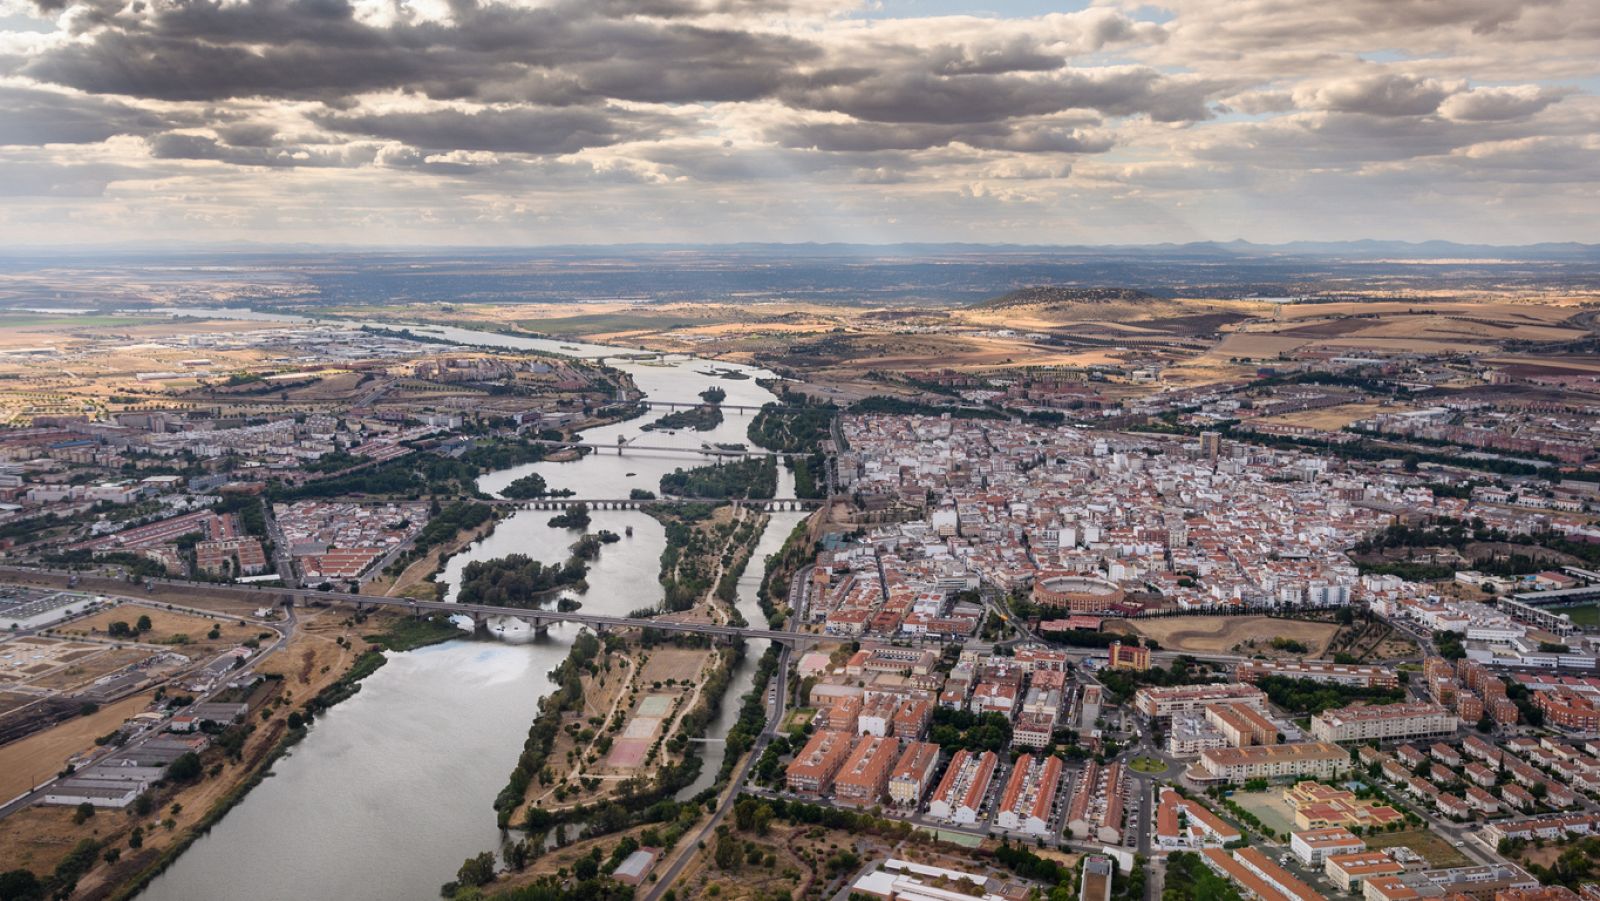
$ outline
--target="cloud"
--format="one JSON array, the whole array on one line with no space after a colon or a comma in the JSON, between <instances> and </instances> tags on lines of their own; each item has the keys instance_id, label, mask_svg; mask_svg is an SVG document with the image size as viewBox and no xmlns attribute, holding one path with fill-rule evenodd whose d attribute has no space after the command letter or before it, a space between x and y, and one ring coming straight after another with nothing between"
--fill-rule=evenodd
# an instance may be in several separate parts
<instances>
[{"instance_id":1,"label":"cloud","mask_svg":"<svg viewBox=\"0 0 1600 901\"><path fill-rule=\"evenodd\" d=\"M1278 0L1100 0L1085 10L1037 15L904 15L856 0L39 0L17 16L18 0L1 0L0 194L39 199L24 219L0 209L0 237L35 238L29 228L187 230L212 238L232 229L304 228L358 242L427 222L492 240L798 237L1069 237L1086 240L1282 237L1341 226L1470 230L1469 200L1539 235L1578 228L1594 135L1600 133L1600 24L1589 0L1364 0L1317 4Z\"/></svg>"},{"instance_id":2,"label":"cloud","mask_svg":"<svg viewBox=\"0 0 1600 901\"><path fill-rule=\"evenodd\" d=\"M1465 86L1461 83L1446 84L1432 78L1419 78L1408 75L1386 73L1346 78L1303 87L1294 93L1295 102L1303 108L1324 110L1341 113L1358 113L1382 116L1419 116L1434 113L1445 99Z\"/></svg>"},{"instance_id":3,"label":"cloud","mask_svg":"<svg viewBox=\"0 0 1600 901\"><path fill-rule=\"evenodd\" d=\"M327 167L347 167L371 162L377 153L375 148L356 145L349 145L333 148L294 146L238 146L221 142L210 136L186 133L162 133L146 140L152 157L161 160L188 160L222 162L240 166L282 168Z\"/></svg>"},{"instance_id":4,"label":"cloud","mask_svg":"<svg viewBox=\"0 0 1600 901\"><path fill-rule=\"evenodd\" d=\"M1479 88L1456 94L1446 99L1440 106L1441 115L1456 121L1471 122L1499 121L1524 118L1539 112L1561 99L1564 92L1545 89L1534 85Z\"/></svg>"},{"instance_id":5,"label":"cloud","mask_svg":"<svg viewBox=\"0 0 1600 901\"><path fill-rule=\"evenodd\" d=\"M117 135L144 135L169 127L168 121L157 114L117 101L41 89L0 85L0 145L26 145L98 143Z\"/></svg>"},{"instance_id":6,"label":"cloud","mask_svg":"<svg viewBox=\"0 0 1600 901\"><path fill-rule=\"evenodd\" d=\"M911 68L865 73L836 70L785 94L785 99L796 106L845 114L862 120L905 123L975 123L1054 114L1070 110L1091 110L1108 115L1127 116L1143 114L1162 122L1198 121L1210 117L1205 100L1222 85L1194 79L1168 76L1149 68L1121 66L1071 70L1045 75L974 75L944 76Z\"/></svg>"},{"instance_id":7,"label":"cloud","mask_svg":"<svg viewBox=\"0 0 1600 901\"><path fill-rule=\"evenodd\" d=\"M612 108L597 109L516 107L471 110L447 109L395 113L333 112L313 115L311 120L330 130L393 140L427 150L461 149L533 154L568 154L587 148L657 136L666 130L671 119Z\"/></svg>"}]
</instances>

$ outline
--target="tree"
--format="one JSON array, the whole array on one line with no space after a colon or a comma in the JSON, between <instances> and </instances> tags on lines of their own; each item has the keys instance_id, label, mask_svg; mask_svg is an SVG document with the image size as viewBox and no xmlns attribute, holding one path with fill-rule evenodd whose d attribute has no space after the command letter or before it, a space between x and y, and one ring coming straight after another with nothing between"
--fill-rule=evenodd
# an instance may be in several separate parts
<instances>
[{"instance_id":1,"label":"tree","mask_svg":"<svg viewBox=\"0 0 1600 901\"><path fill-rule=\"evenodd\" d=\"M166 775L168 779L177 782L192 782L201 776L203 769L199 756L194 752L187 752L174 760L168 767Z\"/></svg>"},{"instance_id":2,"label":"tree","mask_svg":"<svg viewBox=\"0 0 1600 901\"><path fill-rule=\"evenodd\" d=\"M485 851L473 857L466 859L458 871L457 880L459 884L467 886L482 886L494 880L495 876L495 858L493 852Z\"/></svg>"},{"instance_id":3,"label":"tree","mask_svg":"<svg viewBox=\"0 0 1600 901\"><path fill-rule=\"evenodd\" d=\"M148 615L142 615L137 619L135 627L137 631L141 633L150 631L153 627L152 621Z\"/></svg>"},{"instance_id":4,"label":"tree","mask_svg":"<svg viewBox=\"0 0 1600 901\"><path fill-rule=\"evenodd\" d=\"M135 634L132 628L126 621L114 621L108 625L108 633L111 637L116 638L130 637Z\"/></svg>"},{"instance_id":5,"label":"tree","mask_svg":"<svg viewBox=\"0 0 1600 901\"><path fill-rule=\"evenodd\" d=\"M752 798L741 798L734 807L735 828L741 832L751 831L754 827L755 817L755 812L758 802Z\"/></svg>"},{"instance_id":6,"label":"tree","mask_svg":"<svg viewBox=\"0 0 1600 901\"><path fill-rule=\"evenodd\" d=\"M580 858L574 862L574 875L580 882L593 879L598 875L600 860L600 848L594 847L590 853Z\"/></svg>"},{"instance_id":7,"label":"tree","mask_svg":"<svg viewBox=\"0 0 1600 901\"><path fill-rule=\"evenodd\" d=\"M732 870L738 867L740 859L740 847L738 842L726 827L719 827L714 854L714 859L718 868L724 870Z\"/></svg>"},{"instance_id":8,"label":"tree","mask_svg":"<svg viewBox=\"0 0 1600 901\"><path fill-rule=\"evenodd\" d=\"M20 868L0 873L0 897L9 901L33 901L45 898L45 885L29 870Z\"/></svg>"},{"instance_id":9,"label":"tree","mask_svg":"<svg viewBox=\"0 0 1600 901\"><path fill-rule=\"evenodd\" d=\"M76 806L73 819L75 824L81 824L90 818L94 817L96 813L96 809L92 803L85 801Z\"/></svg>"}]
</instances>

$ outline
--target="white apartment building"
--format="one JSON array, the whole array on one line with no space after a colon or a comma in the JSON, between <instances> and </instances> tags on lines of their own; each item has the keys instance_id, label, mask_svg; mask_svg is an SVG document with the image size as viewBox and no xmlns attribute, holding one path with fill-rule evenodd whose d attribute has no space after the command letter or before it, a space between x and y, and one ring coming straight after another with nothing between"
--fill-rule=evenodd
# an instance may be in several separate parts
<instances>
[{"instance_id":1,"label":"white apartment building","mask_svg":"<svg viewBox=\"0 0 1600 901\"><path fill-rule=\"evenodd\" d=\"M1217 748L1201 752L1199 762L1190 769L1190 776L1198 781L1218 781L1241 782L1256 778L1306 777L1333 778L1350 769L1350 755L1337 744L1322 742L1308 743Z\"/></svg>"},{"instance_id":2,"label":"white apartment building","mask_svg":"<svg viewBox=\"0 0 1600 901\"><path fill-rule=\"evenodd\" d=\"M1420 703L1397 704L1342 708L1328 711L1311 718L1311 734L1321 742L1379 741L1453 735L1459 723L1454 713L1441 705Z\"/></svg>"}]
</instances>

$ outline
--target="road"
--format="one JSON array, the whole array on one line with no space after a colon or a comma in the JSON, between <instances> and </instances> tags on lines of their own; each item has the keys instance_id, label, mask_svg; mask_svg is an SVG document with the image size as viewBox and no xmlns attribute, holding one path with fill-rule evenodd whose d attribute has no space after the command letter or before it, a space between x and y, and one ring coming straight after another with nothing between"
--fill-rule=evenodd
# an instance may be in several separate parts
<instances>
[{"instance_id":1,"label":"road","mask_svg":"<svg viewBox=\"0 0 1600 901\"><path fill-rule=\"evenodd\" d=\"M744 789L750 772L774 737L785 716L788 693L787 680L792 649L789 645L781 645L778 667L772 681L775 698L766 726L733 774L721 802L703 827L684 843L680 838L680 844L684 849L644 896L644 901L658 901L681 874L690 861L697 855L702 844L708 847L717 827L725 818Z\"/></svg>"},{"instance_id":2,"label":"road","mask_svg":"<svg viewBox=\"0 0 1600 901\"><path fill-rule=\"evenodd\" d=\"M164 588L216 597L225 597L255 604L284 601L315 604L346 604L358 607L385 608L413 613L426 611L478 617L500 616L520 619L538 627L560 622L576 623L601 629L646 627L665 631L767 640L787 644L810 644L838 639L832 636L747 626L634 618L549 609L533 609L410 599L296 588L226 585L171 579L151 579L146 594L160 594ZM61 581L78 575L81 587L98 586L100 591L127 590L130 584L121 580L56 570L0 567L0 579L30 583Z\"/></svg>"}]
</instances>

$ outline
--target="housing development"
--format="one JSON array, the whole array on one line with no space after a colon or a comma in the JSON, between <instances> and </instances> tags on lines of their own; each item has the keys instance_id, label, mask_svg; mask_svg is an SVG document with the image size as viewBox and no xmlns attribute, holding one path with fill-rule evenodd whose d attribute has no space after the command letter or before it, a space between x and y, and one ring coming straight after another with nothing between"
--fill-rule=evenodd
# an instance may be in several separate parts
<instances>
[{"instance_id":1,"label":"housing development","mask_svg":"<svg viewBox=\"0 0 1600 901\"><path fill-rule=\"evenodd\" d=\"M284 896L412 896L416 884L460 901L792 899L1207 901L1600 901L1600 501L1587 382L1572 378L1548 427L1494 407L1497 397L1538 406L1551 390L1533 363L1295 346L1278 357L1221 359L1230 378L1178 379L1203 356L1187 344L1118 350L1123 364L887 367L867 378L786 356L772 368L663 350L561 339L545 318L483 332L444 319L414 328L295 317L238 325L205 319L165 321L135 353L89 326L9 357L13 424L0 437L0 796L0 885L39 886L18 897L228 897L227 881L283 885ZM347 844L376 811L422 806L460 815L459 839L492 834L481 848L409 844L365 885L307 889L277 868ZM319 812L248 859L215 857L253 833L255 791ZM992 322L975 335L907 314L904 337L1033 342ZM298 769L314 759L359 801L328 811L330 788Z\"/></svg>"}]
</instances>

